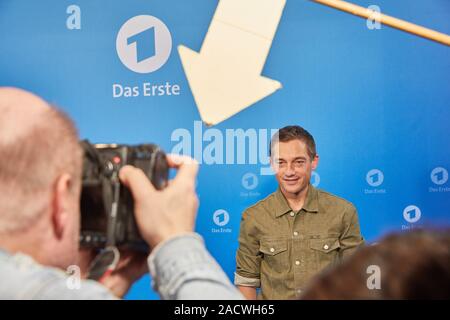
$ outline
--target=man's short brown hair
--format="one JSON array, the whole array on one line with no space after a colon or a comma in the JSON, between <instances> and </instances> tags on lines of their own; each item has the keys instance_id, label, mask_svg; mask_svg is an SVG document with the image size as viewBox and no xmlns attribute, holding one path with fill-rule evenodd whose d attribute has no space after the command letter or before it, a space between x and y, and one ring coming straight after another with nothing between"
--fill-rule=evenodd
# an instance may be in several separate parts
<instances>
[{"instance_id":1,"label":"man's short brown hair","mask_svg":"<svg viewBox=\"0 0 450 320\"><path fill-rule=\"evenodd\" d=\"M299 140L305 143L310 160L314 159L316 155L316 145L313 137L308 131L301 127L297 125L289 125L278 130L278 132L273 136L271 140L270 151L270 155L272 155L272 147L278 142L288 142L294 140Z\"/></svg>"}]
</instances>

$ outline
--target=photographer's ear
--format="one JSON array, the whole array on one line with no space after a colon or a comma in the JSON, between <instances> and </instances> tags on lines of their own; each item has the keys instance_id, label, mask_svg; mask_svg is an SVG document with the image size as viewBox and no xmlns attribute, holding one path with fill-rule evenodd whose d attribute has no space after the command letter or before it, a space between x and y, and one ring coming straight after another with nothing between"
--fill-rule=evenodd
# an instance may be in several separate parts
<instances>
[{"instance_id":1,"label":"photographer's ear","mask_svg":"<svg viewBox=\"0 0 450 320\"><path fill-rule=\"evenodd\" d=\"M62 238L65 230L68 226L72 219L73 212L72 211L74 198L72 189L73 179L70 174L65 173L57 178L55 185L52 197L52 208L51 219L55 236L58 240Z\"/></svg>"}]
</instances>

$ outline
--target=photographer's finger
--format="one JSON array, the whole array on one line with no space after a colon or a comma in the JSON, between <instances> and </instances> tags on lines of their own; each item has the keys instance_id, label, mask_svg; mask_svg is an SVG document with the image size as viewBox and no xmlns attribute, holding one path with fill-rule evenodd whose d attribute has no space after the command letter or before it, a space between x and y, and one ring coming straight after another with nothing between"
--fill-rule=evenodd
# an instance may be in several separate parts
<instances>
[{"instance_id":1,"label":"photographer's finger","mask_svg":"<svg viewBox=\"0 0 450 320\"><path fill-rule=\"evenodd\" d=\"M198 162L194 159L188 156L181 155L175 154L170 154L166 155L166 158L170 167L173 168L178 168L183 165L186 164L195 163L193 164L198 164Z\"/></svg>"},{"instance_id":2,"label":"photographer's finger","mask_svg":"<svg viewBox=\"0 0 450 320\"><path fill-rule=\"evenodd\" d=\"M142 170L132 166L127 165L120 169L119 176L120 180L131 190L132 194L135 199L140 199L146 197L150 193L154 192L155 189L148 178Z\"/></svg>"},{"instance_id":3,"label":"photographer's finger","mask_svg":"<svg viewBox=\"0 0 450 320\"><path fill-rule=\"evenodd\" d=\"M177 163L178 172L173 180L174 183L184 182L182 183L187 183L195 185L195 182L198 171L199 164L196 160L189 157L184 156L170 155L168 157L169 163Z\"/></svg>"}]
</instances>

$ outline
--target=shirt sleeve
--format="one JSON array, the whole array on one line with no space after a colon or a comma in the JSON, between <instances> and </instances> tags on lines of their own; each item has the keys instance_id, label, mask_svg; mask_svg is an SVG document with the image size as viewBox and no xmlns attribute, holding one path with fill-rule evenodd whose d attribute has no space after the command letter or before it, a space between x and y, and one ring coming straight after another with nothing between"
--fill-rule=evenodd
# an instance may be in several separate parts
<instances>
[{"instance_id":1,"label":"shirt sleeve","mask_svg":"<svg viewBox=\"0 0 450 320\"><path fill-rule=\"evenodd\" d=\"M190 233L172 238L159 245L153 251L148 260L150 272L152 276L154 289L158 291L162 299L179 300L213 300L217 299L232 300L243 299L243 297L237 289L233 286L224 272L214 259L208 252L200 235L194 233Z\"/></svg>"},{"instance_id":2,"label":"shirt sleeve","mask_svg":"<svg viewBox=\"0 0 450 320\"><path fill-rule=\"evenodd\" d=\"M221 268L208 252L200 235L193 233L189 233L171 238L158 245L152 252L148 259L149 269L152 275L154 287L159 293L162 299L193 300L201 299L205 300L220 299L226 300L245 299L242 295L232 284ZM17 273L17 277L9 277L7 281L0 277L0 298L35 299L105 300L118 299L105 287L96 281L88 280L81 280L78 275L68 276L64 271L54 268L43 267L35 263L30 257L22 255L0 259L0 275Z\"/></svg>"},{"instance_id":3,"label":"shirt sleeve","mask_svg":"<svg viewBox=\"0 0 450 320\"><path fill-rule=\"evenodd\" d=\"M345 258L351 255L360 247L364 245L364 240L361 234L360 229L357 212L355 206L351 205L344 214L343 219L344 227L344 231L340 238L341 252L341 258Z\"/></svg>"},{"instance_id":4,"label":"shirt sleeve","mask_svg":"<svg viewBox=\"0 0 450 320\"><path fill-rule=\"evenodd\" d=\"M257 229L251 215L250 216L248 211L245 211L242 216L240 227L239 243L239 247L236 254L236 272L234 281L235 285L243 286L260 287L260 274L261 254L259 250L259 239Z\"/></svg>"},{"instance_id":5,"label":"shirt sleeve","mask_svg":"<svg viewBox=\"0 0 450 320\"><path fill-rule=\"evenodd\" d=\"M27 300L113 300L119 299L114 295L105 287L96 281L90 280L81 280L78 274L69 276L62 270L43 266L38 264L30 257L18 254L11 258L6 270L11 269L10 275L15 273L15 276L2 282L3 287L0 291L0 298Z\"/></svg>"}]
</instances>

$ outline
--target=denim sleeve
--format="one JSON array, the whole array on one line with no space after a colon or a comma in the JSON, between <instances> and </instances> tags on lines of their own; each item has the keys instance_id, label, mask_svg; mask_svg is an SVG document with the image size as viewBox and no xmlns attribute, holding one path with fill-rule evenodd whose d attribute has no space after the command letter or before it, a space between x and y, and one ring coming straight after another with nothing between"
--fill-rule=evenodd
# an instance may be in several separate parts
<instances>
[{"instance_id":1,"label":"denim sleeve","mask_svg":"<svg viewBox=\"0 0 450 320\"><path fill-rule=\"evenodd\" d=\"M40 290L34 292L30 291L26 292L23 298L26 299L51 300L115 300L119 298L112 294L107 288L95 281L87 280L82 281L79 288L71 288L67 284L67 279L56 279L56 278L40 288Z\"/></svg>"},{"instance_id":2,"label":"denim sleeve","mask_svg":"<svg viewBox=\"0 0 450 320\"><path fill-rule=\"evenodd\" d=\"M162 299L179 300L213 300L217 299L232 300L243 299L243 297L237 289L233 286L224 272L214 259L208 252L200 235L194 233L190 233L172 238L164 242L154 249L148 260L150 272L152 276L154 289L158 291Z\"/></svg>"},{"instance_id":3,"label":"denim sleeve","mask_svg":"<svg viewBox=\"0 0 450 320\"><path fill-rule=\"evenodd\" d=\"M221 268L208 252L200 235L192 233L174 237L157 246L153 251L148 260L150 270L152 274L154 287L159 293L162 299L194 300L199 299L222 299L226 300L237 299L243 299L243 297L231 283ZM67 275L64 271L39 265L30 257L20 254L12 256L7 254L0 254L0 299L70 299L93 300L118 299L108 289L99 283L91 280L73 281L73 277Z\"/></svg>"},{"instance_id":4,"label":"denim sleeve","mask_svg":"<svg viewBox=\"0 0 450 320\"><path fill-rule=\"evenodd\" d=\"M0 251L0 299L41 300L93 300L118 299L108 289L97 282L89 280L81 280L78 275L70 276L60 269L43 266L37 263L29 256L19 253L14 255L10 255Z\"/></svg>"}]
</instances>

